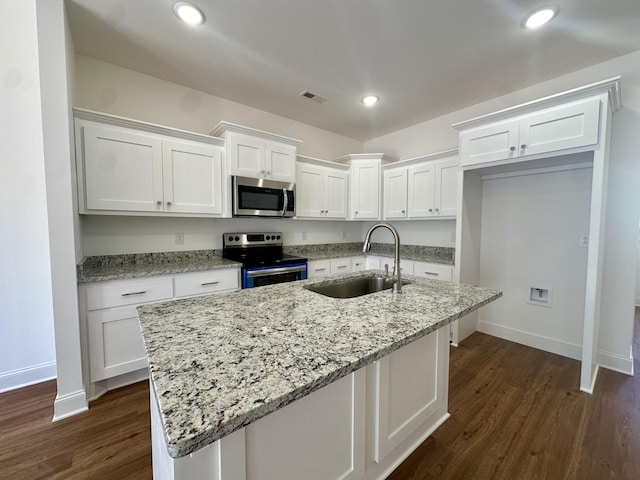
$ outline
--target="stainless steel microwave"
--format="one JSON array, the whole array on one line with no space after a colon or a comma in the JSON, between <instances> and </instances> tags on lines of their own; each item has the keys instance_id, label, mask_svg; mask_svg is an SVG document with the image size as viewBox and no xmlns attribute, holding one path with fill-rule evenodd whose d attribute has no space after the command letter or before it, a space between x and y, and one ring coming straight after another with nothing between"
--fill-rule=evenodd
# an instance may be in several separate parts
<instances>
[{"instance_id":1,"label":"stainless steel microwave","mask_svg":"<svg viewBox=\"0 0 640 480\"><path fill-rule=\"evenodd\" d=\"M233 216L239 217L244 216L282 217L295 217L295 183L289 183L265 179L259 179L246 177L234 176L232 180L233 204Z\"/></svg>"}]
</instances>

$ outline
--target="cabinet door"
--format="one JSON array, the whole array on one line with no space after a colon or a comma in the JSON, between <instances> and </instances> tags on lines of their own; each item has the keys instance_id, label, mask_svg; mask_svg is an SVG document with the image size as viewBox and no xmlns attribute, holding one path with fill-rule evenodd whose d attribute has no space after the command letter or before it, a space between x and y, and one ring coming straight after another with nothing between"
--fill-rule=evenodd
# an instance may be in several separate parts
<instances>
[{"instance_id":1,"label":"cabinet door","mask_svg":"<svg viewBox=\"0 0 640 480\"><path fill-rule=\"evenodd\" d=\"M296 200L296 216L301 217L306 217L319 218L324 216L324 186L325 176L324 169L320 166L302 163L297 163Z\"/></svg>"},{"instance_id":2,"label":"cabinet door","mask_svg":"<svg viewBox=\"0 0 640 480\"><path fill-rule=\"evenodd\" d=\"M461 132L459 140L460 146L461 165L466 166L517 157L518 155L518 130L519 126L517 121L506 121Z\"/></svg>"},{"instance_id":3,"label":"cabinet door","mask_svg":"<svg viewBox=\"0 0 640 480\"><path fill-rule=\"evenodd\" d=\"M178 275L174 278L175 294L176 298L202 295L225 291L236 290L240 288L240 269L232 268L234 269L223 269Z\"/></svg>"},{"instance_id":4,"label":"cabinet door","mask_svg":"<svg viewBox=\"0 0 640 480\"><path fill-rule=\"evenodd\" d=\"M186 142L170 141L163 141L163 174L165 211L177 213L200 213L221 215L223 211L222 198L223 182L221 156L221 151L214 147Z\"/></svg>"},{"instance_id":5,"label":"cabinet door","mask_svg":"<svg viewBox=\"0 0 640 480\"><path fill-rule=\"evenodd\" d=\"M521 155L530 155L598 144L600 101L597 99L588 99L557 107L524 117L520 121L520 139L518 147Z\"/></svg>"},{"instance_id":6,"label":"cabinet door","mask_svg":"<svg viewBox=\"0 0 640 480\"><path fill-rule=\"evenodd\" d=\"M230 173L236 175L257 178L265 177L266 172L265 161L266 149L265 142L251 137L239 134L230 134L226 140Z\"/></svg>"},{"instance_id":7,"label":"cabinet door","mask_svg":"<svg viewBox=\"0 0 640 480\"><path fill-rule=\"evenodd\" d=\"M381 259L378 257L367 256L365 260L365 270L380 270L381 266Z\"/></svg>"},{"instance_id":8,"label":"cabinet door","mask_svg":"<svg viewBox=\"0 0 640 480\"><path fill-rule=\"evenodd\" d=\"M134 306L93 312L89 312L87 316L88 326L90 365L90 375L92 383L147 367L147 357L136 311Z\"/></svg>"},{"instance_id":9,"label":"cabinet door","mask_svg":"<svg viewBox=\"0 0 640 480\"><path fill-rule=\"evenodd\" d=\"M84 125L81 130L84 143L83 157L86 206L89 210L158 211L163 210L162 161L161 141L158 137L121 128L92 125Z\"/></svg>"},{"instance_id":10,"label":"cabinet door","mask_svg":"<svg viewBox=\"0 0 640 480\"><path fill-rule=\"evenodd\" d=\"M266 144L266 162L265 166L266 174L266 178L278 181L291 182L295 182L296 154L296 148L288 145L272 143Z\"/></svg>"},{"instance_id":11,"label":"cabinet door","mask_svg":"<svg viewBox=\"0 0 640 480\"><path fill-rule=\"evenodd\" d=\"M375 375L374 397L375 425L372 429L374 437L374 460L379 463L390 453L422 425L435 427L447 417L447 408L449 328L446 326L394 352L373 364Z\"/></svg>"},{"instance_id":12,"label":"cabinet door","mask_svg":"<svg viewBox=\"0 0 640 480\"><path fill-rule=\"evenodd\" d=\"M353 272L357 272L365 270L366 268L365 258L363 257L355 257L353 258L352 259L352 268Z\"/></svg>"},{"instance_id":13,"label":"cabinet door","mask_svg":"<svg viewBox=\"0 0 640 480\"><path fill-rule=\"evenodd\" d=\"M400 264L401 274L404 275L414 275L414 265L415 265L413 261L405 260L401 260Z\"/></svg>"},{"instance_id":14,"label":"cabinet door","mask_svg":"<svg viewBox=\"0 0 640 480\"><path fill-rule=\"evenodd\" d=\"M407 214L407 168L388 170L384 171L384 218L406 218Z\"/></svg>"},{"instance_id":15,"label":"cabinet door","mask_svg":"<svg viewBox=\"0 0 640 480\"><path fill-rule=\"evenodd\" d=\"M440 160L435 163L435 199L434 214L441 216L455 216L457 212L457 198L458 182L459 162L457 158L445 160Z\"/></svg>"},{"instance_id":16,"label":"cabinet door","mask_svg":"<svg viewBox=\"0 0 640 480\"><path fill-rule=\"evenodd\" d=\"M435 167L434 162L424 163L425 164L411 166L408 170L408 205L407 205L409 217L414 218L432 217L435 213Z\"/></svg>"},{"instance_id":17,"label":"cabinet door","mask_svg":"<svg viewBox=\"0 0 640 480\"><path fill-rule=\"evenodd\" d=\"M362 160L353 163L351 168L352 182L352 204L351 206L352 218L360 220L367 219L379 219L380 215L380 165L378 161L366 161Z\"/></svg>"},{"instance_id":18,"label":"cabinet door","mask_svg":"<svg viewBox=\"0 0 640 480\"><path fill-rule=\"evenodd\" d=\"M344 171L327 169L325 179L324 198L325 216L329 218L340 218L345 219L348 214L348 173Z\"/></svg>"}]
</instances>

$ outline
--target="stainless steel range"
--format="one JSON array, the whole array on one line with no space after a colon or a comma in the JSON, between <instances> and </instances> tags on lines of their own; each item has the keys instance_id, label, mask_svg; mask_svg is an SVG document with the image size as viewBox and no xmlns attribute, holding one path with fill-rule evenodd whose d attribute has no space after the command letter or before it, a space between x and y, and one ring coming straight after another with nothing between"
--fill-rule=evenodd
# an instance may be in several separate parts
<instances>
[{"instance_id":1,"label":"stainless steel range","mask_svg":"<svg viewBox=\"0 0 640 480\"><path fill-rule=\"evenodd\" d=\"M282 232L260 232L256 233L223 233L223 251L222 256L227 259L242 263L242 289L299 280L307 278L307 259L290 255L283 253L283 247Z\"/></svg>"}]
</instances>

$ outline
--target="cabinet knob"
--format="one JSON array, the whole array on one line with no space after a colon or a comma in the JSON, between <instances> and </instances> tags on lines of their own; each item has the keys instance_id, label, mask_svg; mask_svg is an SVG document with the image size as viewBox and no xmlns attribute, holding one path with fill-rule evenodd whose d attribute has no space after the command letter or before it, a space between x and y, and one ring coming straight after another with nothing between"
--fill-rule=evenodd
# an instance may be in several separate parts
<instances>
[{"instance_id":1,"label":"cabinet knob","mask_svg":"<svg viewBox=\"0 0 640 480\"><path fill-rule=\"evenodd\" d=\"M515 151L516 147L515 146L511 146L510 149L510 151L513 151L511 152Z\"/></svg>"},{"instance_id":2,"label":"cabinet knob","mask_svg":"<svg viewBox=\"0 0 640 480\"><path fill-rule=\"evenodd\" d=\"M355 211L356 216L359 212L357 211Z\"/></svg>"},{"instance_id":3,"label":"cabinet knob","mask_svg":"<svg viewBox=\"0 0 640 480\"><path fill-rule=\"evenodd\" d=\"M521 146L521 150L522 148L523 150L526 148L526 144L522 144Z\"/></svg>"},{"instance_id":4,"label":"cabinet knob","mask_svg":"<svg viewBox=\"0 0 640 480\"><path fill-rule=\"evenodd\" d=\"M267 171L267 175L272 175L272 172L271 171Z\"/></svg>"},{"instance_id":5,"label":"cabinet knob","mask_svg":"<svg viewBox=\"0 0 640 480\"><path fill-rule=\"evenodd\" d=\"M405 212L405 210L400 211L404 214Z\"/></svg>"},{"instance_id":6,"label":"cabinet knob","mask_svg":"<svg viewBox=\"0 0 640 480\"><path fill-rule=\"evenodd\" d=\"M163 203L159 200L155 203L157 203L157 205L161 205Z\"/></svg>"},{"instance_id":7,"label":"cabinet knob","mask_svg":"<svg viewBox=\"0 0 640 480\"><path fill-rule=\"evenodd\" d=\"M429 208L431 209L428 209L429 212L433 212L433 209Z\"/></svg>"},{"instance_id":8,"label":"cabinet knob","mask_svg":"<svg viewBox=\"0 0 640 480\"><path fill-rule=\"evenodd\" d=\"M168 201L167 204L169 206L171 206L172 202L170 201Z\"/></svg>"},{"instance_id":9,"label":"cabinet knob","mask_svg":"<svg viewBox=\"0 0 640 480\"><path fill-rule=\"evenodd\" d=\"M439 209L437 208L435 208L435 212L439 212Z\"/></svg>"},{"instance_id":10,"label":"cabinet knob","mask_svg":"<svg viewBox=\"0 0 640 480\"><path fill-rule=\"evenodd\" d=\"M260 170L260 173L264 175L266 172L265 170Z\"/></svg>"}]
</instances>

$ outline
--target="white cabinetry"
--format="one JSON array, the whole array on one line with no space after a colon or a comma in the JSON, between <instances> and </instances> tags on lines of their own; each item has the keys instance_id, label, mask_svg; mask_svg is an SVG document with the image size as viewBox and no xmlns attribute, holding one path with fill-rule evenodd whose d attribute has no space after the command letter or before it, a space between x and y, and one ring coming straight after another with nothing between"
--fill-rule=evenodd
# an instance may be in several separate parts
<instances>
[{"instance_id":1,"label":"white cabinetry","mask_svg":"<svg viewBox=\"0 0 640 480\"><path fill-rule=\"evenodd\" d=\"M448 396L448 364L449 330L446 326L396 351L373 364L375 372L373 393L371 403L375 412L373 434L373 455L375 463L380 463L396 448L406 440L423 424L437 425L447 410Z\"/></svg>"},{"instance_id":2,"label":"white cabinetry","mask_svg":"<svg viewBox=\"0 0 640 480\"><path fill-rule=\"evenodd\" d=\"M353 272L357 272L362 271L366 269L366 261L365 257L353 257L352 260L352 270Z\"/></svg>"},{"instance_id":3,"label":"white cabinetry","mask_svg":"<svg viewBox=\"0 0 640 480\"><path fill-rule=\"evenodd\" d=\"M331 259L330 264L330 270L332 274L348 273L352 271L352 265L351 258L339 258L337 259Z\"/></svg>"},{"instance_id":4,"label":"white cabinetry","mask_svg":"<svg viewBox=\"0 0 640 480\"><path fill-rule=\"evenodd\" d=\"M239 269L235 268L131 280L118 280L80 284L80 295L84 306L87 326L89 375L90 382L96 382L146 368L147 358L136 311L136 307L143 304L169 300L180 297L192 296L239 289Z\"/></svg>"},{"instance_id":5,"label":"white cabinetry","mask_svg":"<svg viewBox=\"0 0 640 480\"><path fill-rule=\"evenodd\" d=\"M457 196L457 177L459 169L457 151L454 150L415 158L384 167L384 219L454 218L456 214Z\"/></svg>"},{"instance_id":6,"label":"white cabinetry","mask_svg":"<svg viewBox=\"0 0 640 480\"><path fill-rule=\"evenodd\" d=\"M75 109L76 158L80 213L97 214L204 216L227 216L225 174L222 163L222 141L207 136L160 127L117 117Z\"/></svg>"},{"instance_id":7,"label":"white cabinetry","mask_svg":"<svg viewBox=\"0 0 640 480\"><path fill-rule=\"evenodd\" d=\"M299 156L296 168L296 217L315 218L346 219L348 212L348 167L330 162Z\"/></svg>"},{"instance_id":8,"label":"white cabinetry","mask_svg":"<svg viewBox=\"0 0 640 480\"><path fill-rule=\"evenodd\" d=\"M461 131L460 140L461 165L464 167L504 160L595 145L599 140L600 99L589 98L556 106L497 122Z\"/></svg>"},{"instance_id":9,"label":"white cabinetry","mask_svg":"<svg viewBox=\"0 0 640 480\"><path fill-rule=\"evenodd\" d=\"M397 159L388 155L379 153L375 154L354 154L348 155L337 160L338 162L350 164L349 218L355 220L377 220L381 218L381 190L382 184L381 166L387 162L397 161Z\"/></svg>"},{"instance_id":10,"label":"white cabinetry","mask_svg":"<svg viewBox=\"0 0 640 480\"><path fill-rule=\"evenodd\" d=\"M316 260L312 261L308 261L307 266L307 274L308 278L315 278L330 275L331 271L331 264L330 260Z\"/></svg>"},{"instance_id":11,"label":"white cabinetry","mask_svg":"<svg viewBox=\"0 0 640 480\"><path fill-rule=\"evenodd\" d=\"M420 277L429 278L446 281L453 281L453 266L449 265L415 261L413 264L413 275Z\"/></svg>"},{"instance_id":12,"label":"white cabinetry","mask_svg":"<svg viewBox=\"0 0 640 480\"><path fill-rule=\"evenodd\" d=\"M296 156L297 147L301 141L226 122L220 122L210 134L225 139L228 165L230 174L235 175L256 178L263 178L278 181L295 182Z\"/></svg>"}]
</instances>

